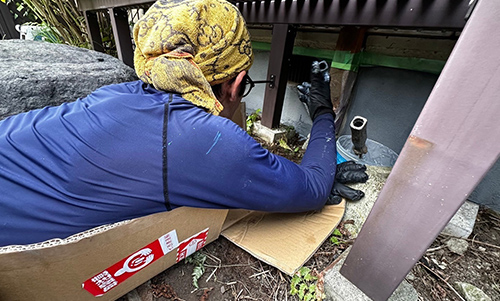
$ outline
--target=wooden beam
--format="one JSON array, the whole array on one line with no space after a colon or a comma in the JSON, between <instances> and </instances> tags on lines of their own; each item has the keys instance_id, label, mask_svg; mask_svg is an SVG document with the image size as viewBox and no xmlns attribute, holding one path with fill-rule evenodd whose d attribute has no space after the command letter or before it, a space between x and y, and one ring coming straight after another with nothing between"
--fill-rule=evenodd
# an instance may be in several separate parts
<instances>
[{"instance_id":1,"label":"wooden beam","mask_svg":"<svg viewBox=\"0 0 500 301\"><path fill-rule=\"evenodd\" d=\"M349 51L352 53L357 53L361 51L364 45L366 34L368 27L362 26L343 26L340 31L335 50L344 51Z\"/></svg>"},{"instance_id":2,"label":"wooden beam","mask_svg":"<svg viewBox=\"0 0 500 301\"><path fill-rule=\"evenodd\" d=\"M350 98L357 76L357 72L353 71L334 68L330 68L330 73L331 79L330 83L331 93L331 97L334 109L336 113L336 133L338 134L346 122L345 118L349 104ZM366 38L366 32L369 27L345 26L340 31L335 50L338 51L348 51L353 54L359 53L363 48Z\"/></svg>"}]
</instances>

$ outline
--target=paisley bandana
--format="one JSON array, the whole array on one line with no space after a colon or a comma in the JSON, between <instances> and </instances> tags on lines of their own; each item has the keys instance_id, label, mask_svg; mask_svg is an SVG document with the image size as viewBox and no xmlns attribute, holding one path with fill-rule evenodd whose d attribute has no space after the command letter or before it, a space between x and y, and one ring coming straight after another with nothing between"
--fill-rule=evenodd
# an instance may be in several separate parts
<instances>
[{"instance_id":1,"label":"paisley bandana","mask_svg":"<svg viewBox=\"0 0 500 301\"><path fill-rule=\"evenodd\" d=\"M140 79L146 83L151 84L157 89L181 94L183 98L205 109L212 114L218 115L223 107L212 92L211 85L218 84L237 76L239 72L248 70L253 62L253 54L249 35L245 22L238 9L229 2L222 0L158 0L134 26L134 38L136 46L134 57L135 70Z\"/></svg>"}]
</instances>

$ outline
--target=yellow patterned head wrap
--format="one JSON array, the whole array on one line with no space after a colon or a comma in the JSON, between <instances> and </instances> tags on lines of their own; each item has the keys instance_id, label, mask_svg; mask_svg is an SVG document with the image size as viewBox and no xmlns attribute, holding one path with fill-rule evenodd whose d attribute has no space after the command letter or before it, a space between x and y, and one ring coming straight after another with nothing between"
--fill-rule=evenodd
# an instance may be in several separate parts
<instances>
[{"instance_id":1,"label":"yellow patterned head wrap","mask_svg":"<svg viewBox=\"0 0 500 301\"><path fill-rule=\"evenodd\" d=\"M199 106L206 108L208 112L218 115L223 107L212 92L211 85L219 84L236 76L240 72L249 69L253 62L253 55L249 34L244 20L238 9L230 3L224 0L160 0L155 3L138 22L134 28L134 38L136 46L134 57L135 70L141 80L152 85L159 90L178 93L184 98Z\"/></svg>"}]
</instances>

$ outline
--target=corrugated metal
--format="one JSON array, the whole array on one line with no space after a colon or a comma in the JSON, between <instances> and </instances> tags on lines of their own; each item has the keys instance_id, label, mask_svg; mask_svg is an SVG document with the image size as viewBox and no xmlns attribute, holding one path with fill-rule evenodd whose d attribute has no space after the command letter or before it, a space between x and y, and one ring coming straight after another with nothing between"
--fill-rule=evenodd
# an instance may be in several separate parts
<instances>
[{"instance_id":1,"label":"corrugated metal","mask_svg":"<svg viewBox=\"0 0 500 301\"><path fill-rule=\"evenodd\" d=\"M77 0L77 5L79 9L83 11L90 10L97 10L110 8L115 7L122 7L126 6L131 7L144 4L151 4L155 2L150 0Z\"/></svg>"},{"instance_id":2,"label":"corrugated metal","mask_svg":"<svg viewBox=\"0 0 500 301\"><path fill-rule=\"evenodd\" d=\"M271 24L277 23L319 25L356 25L363 26L396 27L437 28L444 29L461 29L464 25L469 6L469 0L408 0L404 1L396 0L373 1L359 0L323 0L311 1L307 0L265 1L252 1L233 0L229 1L235 3L241 10L248 24L256 23ZM83 11L88 10L93 10L154 3L150 0L77 0L78 8Z\"/></svg>"},{"instance_id":3,"label":"corrugated metal","mask_svg":"<svg viewBox=\"0 0 500 301\"><path fill-rule=\"evenodd\" d=\"M469 6L469 0L384 0L380 1L352 0L319 0L315 1L301 0L288 0L284 1L236 1L245 18L248 23L275 23L329 25L345 25L391 27L435 28L446 29L461 29L464 25Z\"/></svg>"}]
</instances>

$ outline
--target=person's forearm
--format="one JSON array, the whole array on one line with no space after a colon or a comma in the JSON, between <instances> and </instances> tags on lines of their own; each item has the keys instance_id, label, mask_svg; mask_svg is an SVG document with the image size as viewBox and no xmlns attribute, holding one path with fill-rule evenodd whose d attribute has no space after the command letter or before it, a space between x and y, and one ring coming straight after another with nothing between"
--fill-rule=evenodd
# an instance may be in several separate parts
<instances>
[{"instance_id":1,"label":"person's forearm","mask_svg":"<svg viewBox=\"0 0 500 301\"><path fill-rule=\"evenodd\" d=\"M307 149L300 166L307 168L311 173L315 173L316 184L321 186L322 195L326 198L329 194L335 178L336 162L336 152L335 131L334 118L332 114L324 114L317 117L313 124Z\"/></svg>"},{"instance_id":2,"label":"person's forearm","mask_svg":"<svg viewBox=\"0 0 500 301\"><path fill-rule=\"evenodd\" d=\"M330 192L335 174L335 164L336 158L334 132L334 122L332 114L325 114L318 117L313 126L310 143L302 163L298 165L283 157L270 153L233 123L217 127L217 132L197 129L208 129L207 124L178 127L172 127L169 134L173 142L169 146L170 153L169 168L169 196L173 205L215 208L239 208L275 212L302 212L319 209L323 207ZM220 135L216 148L207 151L214 144L213 135ZM176 116L172 114L169 123L176 123ZM176 128L182 128L183 132L176 132ZM190 129L188 136L185 132L185 128ZM195 120L189 117L182 120ZM201 148L196 145L207 146ZM186 149L193 150L186 153Z\"/></svg>"}]
</instances>

